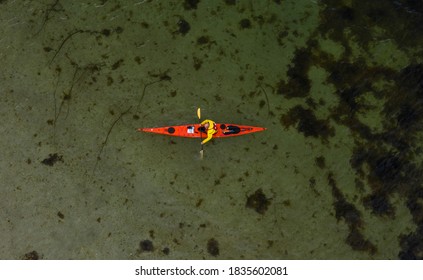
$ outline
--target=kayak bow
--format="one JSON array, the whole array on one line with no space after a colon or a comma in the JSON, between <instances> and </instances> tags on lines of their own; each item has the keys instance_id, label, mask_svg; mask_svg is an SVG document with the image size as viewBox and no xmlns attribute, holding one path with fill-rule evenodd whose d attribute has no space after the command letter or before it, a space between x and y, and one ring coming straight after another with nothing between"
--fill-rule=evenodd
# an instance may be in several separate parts
<instances>
[{"instance_id":1,"label":"kayak bow","mask_svg":"<svg viewBox=\"0 0 423 280\"><path fill-rule=\"evenodd\" d=\"M171 136L191 138L200 138L204 132L200 133L200 124L189 124L187 125L172 126L149 128L139 128L138 131L143 132L153 133ZM213 137L222 138L228 137L239 136L262 131L266 130L266 128L260 127L242 125L230 124L216 124L217 130Z\"/></svg>"}]
</instances>

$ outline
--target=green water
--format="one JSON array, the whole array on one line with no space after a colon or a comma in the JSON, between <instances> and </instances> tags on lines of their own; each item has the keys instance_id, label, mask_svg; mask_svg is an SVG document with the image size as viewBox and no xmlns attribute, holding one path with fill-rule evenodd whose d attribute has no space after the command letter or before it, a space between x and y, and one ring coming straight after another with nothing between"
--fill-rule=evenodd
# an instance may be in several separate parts
<instances>
[{"instance_id":1,"label":"green water","mask_svg":"<svg viewBox=\"0 0 423 280\"><path fill-rule=\"evenodd\" d=\"M377 259L422 258L423 189L421 160L423 71L422 58L422 4L414 1L317 1L234 1L128 1L108 0L86 1L0 1L0 115L2 120L0 142L2 149L0 160L0 259L40 258L47 259ZM227 139L214 139L205 146L204 160L199 159L200 143L196 140L139 133L136 128L193 123L198 121L195 111L200 106L204 117L216 121L267 127L265 132Z\"/></svg>"}]
</instances>

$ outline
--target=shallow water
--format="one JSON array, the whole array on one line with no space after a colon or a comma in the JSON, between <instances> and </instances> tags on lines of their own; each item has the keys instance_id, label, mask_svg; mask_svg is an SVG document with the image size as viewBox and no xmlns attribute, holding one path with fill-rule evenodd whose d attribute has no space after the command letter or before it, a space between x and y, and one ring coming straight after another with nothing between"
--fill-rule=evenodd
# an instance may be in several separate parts
<instances>
[{"instance_id":1,"label":"shallow water","mask_svg":"<svg viewBox=\"0 0 423 280\"><path fill-rule=\"evenodd\" d=\"M61 1L0 1L1 124L0 193L0 259L40 258L49 259L404 259L423 257L422 233L423 203L421 140L423 82L422 43L423 5L418 1L305 1L153 1ZM205 145L205 158L200 160L200 141L138 133L135 128L198 122L196 110L200 106L203 117L217 121L268 127L265 132L227 139L216 139Z\"/></svg>"}]
</instances>

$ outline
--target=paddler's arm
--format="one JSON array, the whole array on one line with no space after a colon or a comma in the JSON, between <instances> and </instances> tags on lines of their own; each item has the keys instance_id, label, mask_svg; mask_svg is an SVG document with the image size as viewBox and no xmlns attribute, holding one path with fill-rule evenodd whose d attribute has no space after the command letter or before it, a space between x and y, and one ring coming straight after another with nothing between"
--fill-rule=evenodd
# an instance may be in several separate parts
<instances>
[{"instance_id":1,"label":"paddler's arm","mask_svg":"<svg viewBox=\"0 0 423 280\"><path fill-rule=\"evenodd\" d=\"M207 123L209 123L209 120L208 119L204 120L202 123L201 121L201 126L203 126Z\"/></svg>"}]
</instances>

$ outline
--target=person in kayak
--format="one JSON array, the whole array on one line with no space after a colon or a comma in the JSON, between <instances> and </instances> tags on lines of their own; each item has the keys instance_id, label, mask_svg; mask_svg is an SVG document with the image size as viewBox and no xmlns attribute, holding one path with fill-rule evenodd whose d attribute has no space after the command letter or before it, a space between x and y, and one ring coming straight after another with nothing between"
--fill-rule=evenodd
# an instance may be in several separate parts
<instances>
[{"instance_id":1,"label":"person in kayak","mask_svg":"<svg viewBox=\"0 0 423 280\"><path fill-rule=\"evenodd\" d=\"M201 131L206 133L207 134L207 138L202 141L201 144L203 145L212 139L213 135L217 132L217 126L215 122L207 119L208 120L204 120L200 125L201 125L200 129Z\"/></svg>"}]
</instances>

